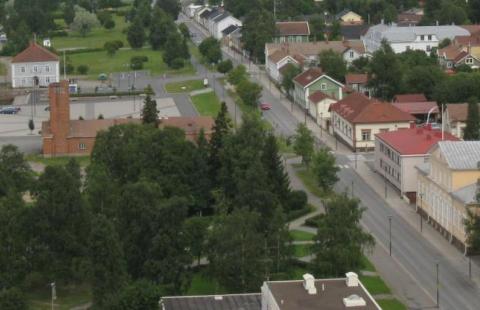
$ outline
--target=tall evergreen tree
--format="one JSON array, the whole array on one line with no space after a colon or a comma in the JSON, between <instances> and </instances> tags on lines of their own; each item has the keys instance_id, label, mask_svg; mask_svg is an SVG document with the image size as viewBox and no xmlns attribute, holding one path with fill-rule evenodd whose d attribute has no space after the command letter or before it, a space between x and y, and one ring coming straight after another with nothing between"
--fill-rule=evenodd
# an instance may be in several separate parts
<instances>
[{"instance_id":1,"label":"tall evergreen tree","mask_svg":"<svg viewBox=\"0 0 480 310\"><path fill-rule=\"evenodd\" d=\"M281 155L280 157L277 141L274 135L271 132L267 137L265 141L264 148L262 154L262 159L272 191L277 195L282 204L285 204L287 202L290 191L290 182L287 174L285 170L283 165ZM288 212L288 206L284 205L284 210Z\"/></svg>"},{"instance_id":2,"label":"tall evergreen tree","mask_svg":"<svg viewBox=\"0 0 480 310\"><path fill-rule=\"evenodd\" d=\"M480 119L478 101L476 97L471 97L468 101L468 114L463 139L466 140L480 140Z\"/></svg>"},{"instance_id":3,"label":"tall evergreen tree","mask_svg":"<svg viewBox=\"0 0 480 310\"><path fill-rule=\"evenodd\" d=\"M194 190L195 207L195 211L197 211L201 214L209 208L209 205L212 199L211 194L211 189L212 181L210 180L209 169L209 145L206 139L205 134L203 129L201 129L198 136L197 141L197 148L195 154L194 162L195 170L193 179L195 180L194 187L193 192Z\"/></svg>"},{"instance_id":4,"label":"tall evergreen tree","mask_svg":"<svg viewBox=\"0 0 480 310\"><path fill-rule=\"evenodd\" d=\"M169 33L176 31L174 21L161 9L155 6L153 13L152 19L150 27L149 37L149 41L152 48L156 50L164 47L168 37Z\"/></svg>"},{"instance_id":5,"label":"tall evergreen tree","mask_svg":"<svg viewBox=\"0 0 480 310\"><path fill-rule=\"evenodd\" d=\"M89 247L89 256L92 268L92 280L93 302L95 307L102 308L107 301L126 283L127 277L126 268L123 251L116 231L112 223L104 215L100 214L95 217L92 223L92 230L90 234Z\"/></svg>"},{"instance_id":6,"label":"tall evergreen tree","mask_svg":"<svg viewBox=\"0 0 480 310\"><path fill-rule=\"evenodd\" d=\"M127 40L131 47L135 49L141 48L144 45L146 37L144 26L141 19L139 18L135 18L132 23L129 27L127 31Z\"/></svg>"},{"instance_id":7,"label":"tall evergreen tree","mask_svg":"<svg viewBox=\"0 0 480 310\"><path fill-rule=\"evenodd\" d=\"M221 167L221 160L220 156L225 143L225 140L230 133L232 127L230 118L228 114L228 110L225 102L222 102L221 108L215 120L215 124L213 128L213 132L211 136L210 143L210 152L209 163L211 180L215 186L218 186L218 174Z\"/></svg>"},{"instance_id":8,"label":"tall evergreen tree","mask_svg":"<svg viewBox=\"0 0 480 310\"><path fill-rule=\"evenodd\" d=\"M145 99L142 114L142 120L143 124L151 124L155 126L156 128L158 125L158 113L156 100L152 99L152 97L154 94L153 90L149 84L145 90L146 95Z\"/></svg>"},{"instance_id":9,"label":"tall evergreen tree","mask_svg":"<svg viewBox=\"0 0 480 310\"><path fill-rule=\"evenodd\" d=\"M478 179L477 182L476 199L477 205L467 209L468 218L465 221L465 228L467 236L467 243L469 247L469 252L476 254L480 253L480 215L478 209L480 205L480 179Z\"/></svg>"}]
</instances>

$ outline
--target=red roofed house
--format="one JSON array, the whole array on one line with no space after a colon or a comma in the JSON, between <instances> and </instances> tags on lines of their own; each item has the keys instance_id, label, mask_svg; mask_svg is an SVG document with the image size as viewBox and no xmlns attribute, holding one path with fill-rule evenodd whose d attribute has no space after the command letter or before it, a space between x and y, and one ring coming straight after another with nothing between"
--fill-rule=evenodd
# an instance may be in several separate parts
<instances>
[{"instance_id":1,"label":"red roofed house","mask_svg":"<svg viewBox=\"0 0 480 310\"><path fill-rule=\"evenodd\" d=\"M368 81L368 76L369 75L365 74L348 73L345 77L345 84L351 89L355 91L359 92L368 96L370 92L370 90L368 86L367 87Z\"/></svg>"},{"instance_id":2,"label":"red roofed house","mask_svg":"<svg viewBox=\"0 0 480 310\"><path fill-rule=\"evenodd\" d=\"M418 122L426 122L430 123L435 122L438 120L440 114L439 111L438 106L436 101L426 101L422 102L399 102L391 103L396 107L403 111L408 113L417 118Z\"/></svg>"},{"instance_id":3,"label":"red roofed house","mask_svg":"<svg viewBox=\"0 0 480 310\"><path fill-rule=\"evenodd\" d=\"M59 57L47 49L37 44L32 42L28 47L13 58L11 62L11 68L12 86L13 88L26 87L32 87L35 85L34 81L38 79L38 86L43 87L47 87L50 83L59 82L60 74Z\"/></svg>"},{"instance_id":4,"label":"red roofed house","mask_svg":"<svg viewBox=\"0 0 480 310\"><path fill-rule=\"evenodd\" d=\"M69 92L68 87L68 81L62 81L58 83L52 83L49 87L50 109L50 120L42 123L43 155L47 157L75 155L87 155L91 153L93 149L97 133L115 125L131 123L141 123L141 119L134 119L130 118L118 119L78 120L70 120ZM209 139L213 130L214 119L210 117L170 117L167 119L162 119L159 125L160 128L167 127L175 127L185 130L186 140L195 141L200 130L204 129L205 137Z\"/></svg>"},{"instance_id":5,"label":"red roofed house","mask_svg":"<svg viewBox=\"0 0 480 310\"><path fill-rule=\"evenodd\" d=\"M417 176L415 167L426 162L429 156L429 151L438 141L442 141L442 132L439 130L434 130L429 126L422 128L416 128L414 124L411 124L410 128L376 134L375 139L375 170L384 177L400 191L401 195L406 195L412 203L415 202L417 187ZM443 140L457 141L460 140L448 132L444 132L443 136Z\"/></svg>"},{"instance_id":6,"label":"red roofed house","mask_svg":"<svg viewBox=\"0 0 480 310\"><path fill-rule=\"evenodd\" d=\"M331 105L330 109L333 134L354 151L360 150L373 149L375 146L375 134L396 130L400 128L409 128L411 123L415 121L415 118L409 114L397 108L390 103L382 102L369 98L359 93L354 93L343 99Z\"/></svg>"},{"instance_id":7,"label":"red roofed house","mask_svg":"<svg viewBox=\"0 0 480 310\"><path fill-rule=\"evenodd\" d=\"M398 103L405 102L424 102L428 101L424 94L418 93L414 94L400 94L395 96L393 100L393 102L400 102Z\"/></svg>"},{"instance_id":8,"label":"red roofed house","mask_svg":"<svg viewBox=\"0 0 480 310\"><path fill-rule=\"evenodd\" d=\"M308 42L309 40L310 32L309 25L308 21L287 21L283 22L276 22L275 25L276 29L276 33L274 37L274 43L295 42Z\"/></svg>"}]
</instances>

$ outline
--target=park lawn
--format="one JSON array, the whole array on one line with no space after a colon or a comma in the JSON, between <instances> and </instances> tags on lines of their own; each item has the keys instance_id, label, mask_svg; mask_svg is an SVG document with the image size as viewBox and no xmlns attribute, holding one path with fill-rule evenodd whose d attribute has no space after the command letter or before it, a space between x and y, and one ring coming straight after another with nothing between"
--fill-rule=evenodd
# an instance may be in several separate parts
<instances>
[{"instance_id":1,"label":"park lawn","mask_svg":"<svg viewBox=\"0 0 480 310\"><path fill-rule=\"evenodd\" d=\"M7 71L6 67L4 63L0 62L0 75L6 75Z\"/></svg>"},{"instance_id":2,"label":"park lawn","mask_svg":"<svg viewBox=\"0 0 480 310\"><path fill-rule=\"evenodd\" d=\"M408 308L396 299L380 299L382 300L377 300L377 302L383 310L405 310Z\"/></svg>"},{"instance_id":3,"label":"park lawn","mask_svg":"<svg viewBox=\"0 0 480 310\"><path fill-rule=\"evenodd\" d=\"M381 294L390 294L391 292L389 288L382 279L378 276L366 276L360 275L359 277L361 282L372 295Z\"/></svg>"},{"instance_id":4,"label":"park lawn","mask_svg":"<svg viewBox=\"0 0 480 310\"><path fill-rule=\"evenodd\" d=\"M310 255L310 245L304 244L300 244L302 245L293 245L293 249L294 257L299 258L304 257Z\"/></svg>"},{"instance_id":5,"label":"park lawn","mask_svg":"<svg viewBox=\"0 0 480 310\"><path fill-rule=\"evenodd\" d=\"M362 256L361 260L362 262L362 266L363 266L362 270L366 271L375 272L376 270L375 266L371 263L371 262L366 256Z\"/></svg>"},{"instance_id":6,"label":"park lawn","mask_svg":"<svg viewBox=\"0 0 480 310\"><path fill-rule=\"evenodd\" d=\"M200 115L205 116L209 116L216 117L220 109L221 105L219 100L215 93L213 91L205 93L196 95L190 97L193 103Z\"/></svg>"},{"instance_id":7,"label":"park lawn","mask_svg":"<svg viewBox=\"0 0 480 310\"><path fill-rule=\"evenodd\" d=\"M213 279L207 277L205 273L201 271L199 271L194 274L189 288L186 293L186 295L206 295L223 294L228 292L224 289Z\"/></svg>"},{"instance_id":8,"label":"park lawn","mask_svg":"<svg viewBox=\"0 0 480 310\"><path fill-rule=\"evenodd\" d=\"M203 80L196 79L198 80L190 80L178 82L169 83L165 85L165 88L167 92L172 93L180 93L191 92L197 90L203 89L204 87Z\"/></svg>"},{"instance_id":9,"label":"park lawn","mask_svg":"<svg viewBox=\"0 0 480 310\"><path fill-rule=\"evenodd\" d=\"M42 164L46 166L61 166L65 165L73 158L76 160L81 167L85 167L89 165L90 163L90 158L89 156L67 157L54 157L46 158L41 155L36 154L26 155L25 159L28 161Z\"/></svg>"},{"instance_id":10,"label":"park lawn","mask_svg":"<svg viewBox=\"0 0 480 310\"><path fill-rule=\"evenodd\" d=\"M314 175L311 170L308 169L303 166L301 166L295 170L297 175L303 183L308 190L309 191L316 196L321 198L325 197L325 193L324 192L318 185Z\"/></svg>"},{"instance_id":11,"label":"park lawn","mask_svg":"<svg viewBox=\"0 0 480 310\"><path fill-rule=\"evenodd\" d=\"M57 298L54 302L54 309L59 310L68 310L74 307L82 305L91 302L92 296L90 287L86 285L70 286L66 287L57 284L56 290ZM50 287L46 286L44 288L30 291L26 294L29 305L31 309L42 310L51 310L51 291Z\"/></svg>"},{"instance_id":12,"label":"park lawn","mask_svg":"<svg viewBox=\"0 0 480 310\"><path fill-rule=\"evenodd\" d=\"M116 14L112 14L113 19L115 22L115 28L108 30L100 26L95 28L84 37L77 33L71 32L68 33L69 35L65 37L52 37L52 43L53 47L58 50L65 49L101 48L102 48L107 41L119 40L123 42L125 46L129 46L124 33L122 31L128 27L124 17L117 16ZM58 20L55 20L55 22L62 23Z\"/></svg>"},{"instance_id":13,"label":"park lawn","mask_svg":"<svg viewBox=\"0 0 480 310\"><path fill-rule=\"evenodd\" d=\"M303 231L297 230L292 230L291 232L290 230L290 235L294 241L312 241L315 235L311 233Z\"/></svg>"},{"instance_id":14,"label":"park lawn","mask_svg":"<svg viewBox=\"0 0 480 310\"><path fill-rule=\"evenodd\" d=\"M143 70L149 70L152 75L165 73L170 74L191 74L195 72L191 64L189 62L184 68L177 70L170 69L163 61L161 52L150 49L121 49L113 56L109 56L105 51L101 51L73 54L69 55L72 65L76 68L80 65L88 65L89 67L88 77L91 79L97 79L99 74L103 73L107 74L115 72L121 72L130 71L129 67L130 59L134 56L148 56L148 61L144 63L144 67Z\"/></svg>"}]
</instances>

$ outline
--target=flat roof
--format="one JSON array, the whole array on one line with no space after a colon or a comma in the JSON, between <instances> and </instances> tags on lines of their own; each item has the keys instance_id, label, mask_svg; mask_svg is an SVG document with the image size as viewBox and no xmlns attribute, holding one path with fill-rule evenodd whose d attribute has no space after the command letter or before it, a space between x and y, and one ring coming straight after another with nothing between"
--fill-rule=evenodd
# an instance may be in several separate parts
<instances>
[{"instance_id":1,"label":"flat roof","mask_svg":"<svg viewBox=\"0 0 480 310\"><path fill-rule=\"evenodd\" d=\"M239 294L217 295L193 296L182 296L164 297L160 300L164 310L261 310L261 293L253 293L251 294Z\"/></svg>"}]
</instances>

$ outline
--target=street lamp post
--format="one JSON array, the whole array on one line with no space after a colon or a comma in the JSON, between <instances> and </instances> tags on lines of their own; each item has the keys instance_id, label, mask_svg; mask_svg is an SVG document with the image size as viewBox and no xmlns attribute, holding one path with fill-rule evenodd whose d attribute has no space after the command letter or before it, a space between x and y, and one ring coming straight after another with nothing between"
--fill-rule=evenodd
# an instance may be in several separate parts
<instances>
[{"instance_id":1,"label":"street lamp post","mask_svg":"<svg viewBox=\"0 0 480 310\"><path fill-rule=\"evenodd\" d=\"M351 186L351 196L353 199L354 195L354 182L352 179Z\"/></svg>"},{"instance_id":2,"label":"street lamp post","mask_svg":"<svg viewBox=\"0 0 480 310\"><path fill-rule=\"evenodd\" d=\"M323 112L321 112L320 115L320 135L322 138L323 128Z\"/></svg>"},{"instance_id":3,"label":"street lamp post","mask_svg":"<svg viewBox=\"0 0 480 310\"><path fill-rule=\"evenodd\" d=\"M390 215L388 216L389 226L389 255L392 256L392 215Z\"/></svg>"},{"instance_id":4,"label":"street lamp post","mask_svg":"<svg viewBox=\"0 0 480 310\"><path fill-rule=\"evenodd\" d=\"M420 209L418 210L420 223L420 232L424 231L423 230L423 224L422 215L421 213L423 209L422 206L423 208L423 195L425 194L421 193L420 194Z\"/></svg>"},{"instance_id":5,"label":"street lamp post","mask_svg":"<svg viewBox=\"0 0 480 310\"><path fill-rule=\"evenodd\" d=\"M387 190L388 190L387 187L387 179L386 170L385 168L384 179L384 196L386 200L388 195Z\"/></svg>"},{"instance_id":6,"label":"street lamp post","mask_svg":"<svg viewBox=\"0 0 480 310\"><path fill-rule=\"evenodd\" d=\"M439 292L439 288L440 284L439 279L439 264L440 263L436 262L436 305L438 309L440 305Z\"/></svg>"}]
</instances>

